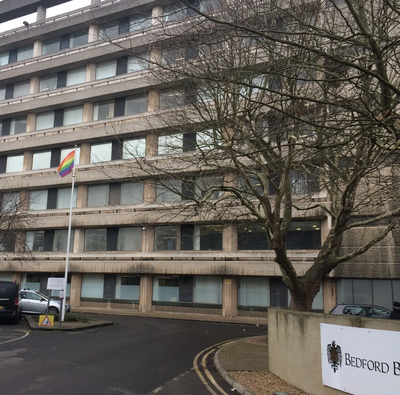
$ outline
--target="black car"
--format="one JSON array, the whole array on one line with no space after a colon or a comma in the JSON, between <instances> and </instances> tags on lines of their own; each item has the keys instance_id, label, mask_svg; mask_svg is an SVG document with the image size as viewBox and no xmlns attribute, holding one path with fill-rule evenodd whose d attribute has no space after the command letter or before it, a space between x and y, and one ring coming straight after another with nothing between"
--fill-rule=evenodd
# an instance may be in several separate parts
<instances>
[{"instance_id":1,"label":"black car","mask_svg":"<svg viewBox=\"0 0 400 395\"><path fill-rule=\"evenodd\" d=\"M0 281L0 318L5 317L12 319L13 323L17 324L21 316L21 309L19 301L19 288L18 283L10 281Z\"/></svg>"}]
</instances>

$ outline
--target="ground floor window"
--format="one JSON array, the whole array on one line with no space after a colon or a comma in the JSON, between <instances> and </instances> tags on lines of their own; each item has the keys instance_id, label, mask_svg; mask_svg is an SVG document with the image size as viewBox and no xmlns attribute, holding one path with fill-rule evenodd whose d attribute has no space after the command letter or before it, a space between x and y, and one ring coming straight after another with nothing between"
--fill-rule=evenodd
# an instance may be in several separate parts
<instances>
[{"instance_id":1,"label":"ground floor window","mask_svg":"<svg viewBox=\"0 0 400 395\"><path fill-rule=\"evenodd\" d=\"M36 291L40 291L40 274L38 273L24 273L22 277L21 289L25 289L25 288Z\"/></svg>"},{"instance_id":2,"label":"ground floor window","mask_svg":"<svg viewBox=\"0 0 400 395\"><path fill-rule=\"evenodd\" d=\"M4 272L5 273L0 273L0 281L12 281L12 273L8 273Z\"/></svg>"},{"instance_id":3,"label":"ground floor window","mask_svg":"<svg viewBox=\"0 0 400 395\"><path fill-rule=\"evenodd\" d=\"M248 310L256 310L259 308L265 308L270 306L270 290L269 279L264 277L239 277L238 286L238 306Z\"/></svg>"},{"instance_id":4,"label":"ground floor window","mask_svg":"<svg viewBox=\"0 0 400 395\"><path fill-rule=\"evenodd\" d=\"M104 274L82 274L82 281L81 298L103 298L104 280Z\"/></svg>"},{"instance_id":5,"label":"ground floor window","mask_svg":"<svg viewBox=\"0 0 400 395\"><path fill-rule=\"evenodd\" d=\"M115 297L116 299L133 300L139 300L140 294L140 276L117 275L116 280L116 288Z\"/></svg>"}]
</instances>

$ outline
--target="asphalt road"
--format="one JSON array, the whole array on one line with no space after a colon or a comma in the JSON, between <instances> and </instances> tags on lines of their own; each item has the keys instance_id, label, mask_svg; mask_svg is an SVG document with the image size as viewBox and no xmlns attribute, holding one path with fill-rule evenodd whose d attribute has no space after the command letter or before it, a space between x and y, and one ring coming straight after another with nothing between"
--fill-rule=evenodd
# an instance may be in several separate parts
<instances>
[{"instance_id":1,"label":"asphalt road","mask_svg":"<svg viewBox=\"0 0 400 395\"><path fill-rule=\"evenodd\" d=\"M122 316L95 316L91 317L115 321L114 325L81 332L54 332L30 331L23 320L17 327L0 321L0 382L1 394L34 395L50 394L65 395L145 395L149 394L168 395L209 395L208 391L193 367L193 361L197 354L208 347L227 340L265 334L267 328L247 325L211 323L191 321L143 318Z\"/></svg>"}]
</instances>

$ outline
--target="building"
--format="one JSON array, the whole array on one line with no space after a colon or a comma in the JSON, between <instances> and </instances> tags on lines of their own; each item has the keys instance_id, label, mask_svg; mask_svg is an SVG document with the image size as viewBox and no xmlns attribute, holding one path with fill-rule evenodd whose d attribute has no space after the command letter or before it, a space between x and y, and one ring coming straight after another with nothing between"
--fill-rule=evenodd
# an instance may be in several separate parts
<instances>
[{"instance_id":1,"label":"building","mask_svg":"<svg viewBox=\"0 0 400 395\"><path fill-rule=\"evenodd\" d=\"M120 0L92 1L91 6L46 20L46 6L66 1L26 0L17 2L2 0L1 22L37 11L37 21L0 34L0 184L3 191L3 208L12 198L21 201L30 218L19 234L31 254L27 255L18 244L3 242L4 259L0 265L0 279L20 281L22 287L45 291L48 277L64 276L71 177L60 178L55 171L62 159L77 145L76 178L72 227L72 237L67 295L72 307L120 308L129 310L190 312L231 316L265 316L268 306L288 306L289 295L272 252L265 251L262 230L239 223L195 223L166 215L165 204L171 194L139 168L132 183L132 168L125 165L133 154L162 157L162 137L148 122L157 120L160 112L160 95L143 76L146 72L142 58L126 52L125 48L136 48L136 53L146 53L152 31L168 8L160 2ZM357 265L346 264L323 282L314 303L314 309L327 311L338 302L373 303L390 307L393 300L400 297L400 282L395 259L387 255L387 263L378 270L370 263L385 255L378 252ZM292 259L300 270L308 267L315 257L328 225L327 217L311 221L297 221L292 228L293 238L289 240Z\"/></svg>"}]
</instances>

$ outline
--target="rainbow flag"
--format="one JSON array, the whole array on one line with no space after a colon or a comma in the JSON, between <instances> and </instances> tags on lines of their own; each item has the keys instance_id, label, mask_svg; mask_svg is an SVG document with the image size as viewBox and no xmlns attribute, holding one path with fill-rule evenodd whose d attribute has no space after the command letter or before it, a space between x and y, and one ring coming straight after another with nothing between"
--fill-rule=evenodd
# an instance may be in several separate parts
<instances>
[{"instance_id":1,"label":"rainbow flag","mask_svg":"<svg viewBox=\"0 0 400 395\"><path fill-rule=\"evenodd\" d=\"M69 174L72 170L74 166L75 153L75 149L69 153L67 155L61 163L57 169L57 173L62 177L64 177Z\"/></svg>"}]
</instances>

